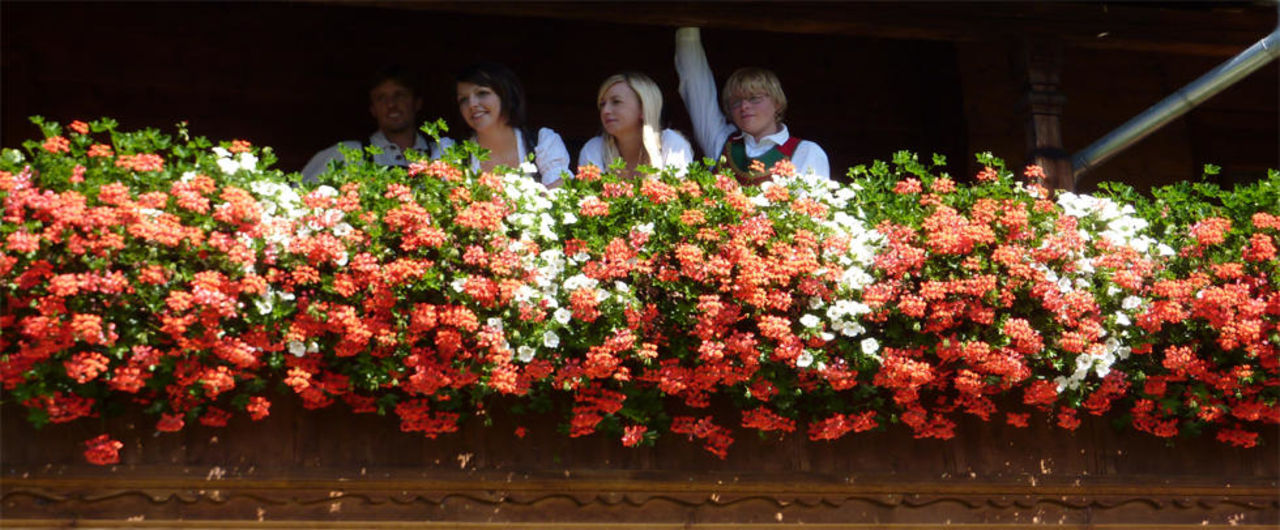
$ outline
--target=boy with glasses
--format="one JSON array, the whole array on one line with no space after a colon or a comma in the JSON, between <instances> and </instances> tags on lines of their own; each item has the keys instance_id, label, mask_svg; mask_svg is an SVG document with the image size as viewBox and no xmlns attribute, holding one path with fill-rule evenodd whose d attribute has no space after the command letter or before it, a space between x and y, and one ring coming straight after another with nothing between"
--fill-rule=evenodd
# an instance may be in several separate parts
<instances>
[{"instance_id":1,"label":"boy with glasses","mask_svg":"<svg viewBox=\"0 0 1280 530\"><path fill-rule=\"evenodd\" d=\"M760 68L743 68L734 72L726 82L718 102L714 78L701 43L699 28L688 27L677 30L675 63L679 79L679 91L690 115L696 139L705 154L722 157L743 185L756 185L769 179L768 169L781 160L790 160L800 174L810 173L829 178L830 172L826 153L815 143L792 136L783 121L788 102L776 76L772 71ZM753 162L760 162L767 169L763 172L751 168ZM725 121L726 113L733 123Z\"/></svg>"}]
</instances>

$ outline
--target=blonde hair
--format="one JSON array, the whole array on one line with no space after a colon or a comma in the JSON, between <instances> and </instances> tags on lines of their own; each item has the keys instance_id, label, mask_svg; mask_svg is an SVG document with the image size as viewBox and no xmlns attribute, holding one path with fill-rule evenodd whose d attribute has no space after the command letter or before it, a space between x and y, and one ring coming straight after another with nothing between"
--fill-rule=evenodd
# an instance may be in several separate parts
<instances>
[{"instance_id":1,"label":"blonde hair","mask_svg":"<svg viewBox=\"0 0 1280 530\"><path fill-rule=\"evenodd\" d=\"M787 100L777 76L770 70L753 67L739 68L728 78L721 93L721 103L722 109L726 116L731 116L733 103L737 100L756 94L764 94L771 98L777 107L776 121L782 124L787 106Z\"/></svg>"},{"instance_id":2,"label":"blonde hair","mask_svg":"<svg viewBox=\"0 0 1280 530\"><path fill-rule=\"evenodd\" d=\"M663 102L662 92L656 83L645 74L637 72L626 72L609 76L598 89L597 102L603 101L606 92L616 83L625 83L637 96L641 105L642 128L642 163L653 164L661 162L661 132L660 119ZM602 135L604 140L603 161L606 167L621 156L616 139L606 131Z\"/></svg>"}]
</instances>

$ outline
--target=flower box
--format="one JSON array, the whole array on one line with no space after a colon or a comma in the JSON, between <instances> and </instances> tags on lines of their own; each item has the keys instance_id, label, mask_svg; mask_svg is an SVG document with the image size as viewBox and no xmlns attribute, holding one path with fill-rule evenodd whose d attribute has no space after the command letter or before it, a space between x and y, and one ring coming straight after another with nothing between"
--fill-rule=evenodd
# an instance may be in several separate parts
<instances>
[{"instance_id":1,"label":"flower box","mask_svg":"<svg viewBox=\"0 0 1280 530\"><path fill-rule=\"evenodd\" d=\"M1090 519L1105 507L1119 521L1275 521L1275 429L1280 422L1280 296L1275 288L1280 172L1230 191L1199 182L1155 190L1150 198L1115 184L1098 196L1049 192L1034 166L1017 175L987 153L973 179L951 177L941 156L927 162L910 153L851 170L848 184L796 173L784 160L760 187L744 187L709 161L633 180L590 165L552 191L515 172L470 170L480 148L467 142L432 161L413 154L408 169L379 167L354 150L311 187L270 168L271 149L152 131L120 132L109 119L63 127L36 118L47 138L0 152L0 297L0 380L3 384L6 514L58 515L107 521L140 497L169 519L246 518L247 505L289 519L356 511L347 521L407 519L424 502L446 519L509 522L556 523L570 504L574 521L704 516L771 524L805 512L809 522L924 521L913 513L984 523ZM37 432L16 423L20 404ZM67 460L74 451L101 471Z\"/></svg>"}]
</instances>

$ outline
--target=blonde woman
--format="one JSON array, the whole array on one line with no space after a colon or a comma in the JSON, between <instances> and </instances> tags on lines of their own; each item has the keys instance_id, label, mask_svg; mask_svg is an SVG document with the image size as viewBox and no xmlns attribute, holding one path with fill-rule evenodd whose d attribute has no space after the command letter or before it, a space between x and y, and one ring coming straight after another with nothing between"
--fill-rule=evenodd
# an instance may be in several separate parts
<instances>
[{"instance_id":1,"label":"blonde woman","mask_svg":"<svg viewBox=\"0 0 1280 530\"><path fill-rule=\"evenodd\" d=\"M642 73L628 72L610 76L600 86L597 99L603 133L587 142L582 149L578 159L580 167L591 164L604 169L620 159L625 162L627 174L634 174L637 166L646 165L659 169L671 168L682 176L692 158L692 145L681 135L672 129L661 129L660 122L663 100L661 90L652 79Z\"/></svg>"}]
</instances>

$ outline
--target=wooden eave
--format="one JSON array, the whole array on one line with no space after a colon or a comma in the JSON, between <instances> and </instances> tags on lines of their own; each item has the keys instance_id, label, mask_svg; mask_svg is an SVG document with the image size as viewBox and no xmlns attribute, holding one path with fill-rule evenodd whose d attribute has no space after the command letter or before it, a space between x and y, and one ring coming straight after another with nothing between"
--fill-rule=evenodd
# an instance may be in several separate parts
<instances>
[{"instance_id":1,"label":"wooden eave","mask_svg":"<svg viewBox=\"0 0 1280 530\"><path fill-rule=\"evenodd\" d=\"M1066 45L1088 48L1160 52L1198 56L1233 56L1271 31L1277 25L1275 6L1260 2L1129 3L997 2L906 2L900 3L822 2L456 2L329 0L302 0L313 2L483 15L667 26L688 26L786 33L851 35L875 38L955 41L980 41L1034 34L1060 37Z\"/></svg>"}]
</instances>

